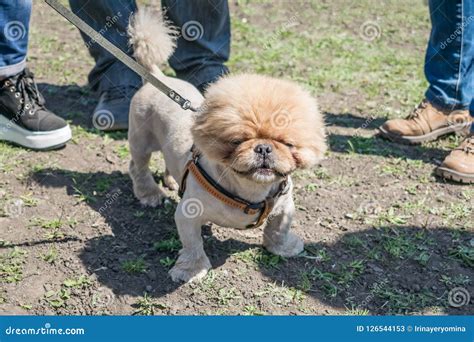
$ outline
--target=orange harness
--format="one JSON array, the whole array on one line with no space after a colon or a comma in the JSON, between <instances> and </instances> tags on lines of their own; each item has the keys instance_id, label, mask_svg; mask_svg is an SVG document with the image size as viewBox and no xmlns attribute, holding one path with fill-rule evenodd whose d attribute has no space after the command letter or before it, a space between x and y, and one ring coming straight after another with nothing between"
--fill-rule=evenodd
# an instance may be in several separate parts
<instances>
[{"instance_id":1,"label":"orange harness","mask_svg":"<svg viewBox=\"0 0 474 342\"><path fill-rule=\"evenodd\" d=\"M277 199L288 192L288 178L282 181L277 192L273 196L269 196L263 201L257 203L253 203L232 194L221 186L203 169L199 163L200 154L193 146L192 150L192 159L187 162L181 181L179 191L179 196L182 197L186 189L186 181L189 174L191 173L199 184L211 195L228 206L242 210L246 214L251 215L260 214L256 222L247 226L247 228L255 228L261 226L269 216Z\"/></svg>"}]
</instances>

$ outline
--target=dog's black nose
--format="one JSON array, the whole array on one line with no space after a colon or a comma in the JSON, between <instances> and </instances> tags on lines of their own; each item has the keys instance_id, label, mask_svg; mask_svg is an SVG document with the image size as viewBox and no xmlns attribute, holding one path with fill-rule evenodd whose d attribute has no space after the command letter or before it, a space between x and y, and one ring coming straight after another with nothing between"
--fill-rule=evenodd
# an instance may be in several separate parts
<instances>
[{"instance_id":1,"label":"dog's black nose","mask_svg":"<svg viewBox=\"0 0 474 342\"><path fill-rule=\"evenodd\" d=\"M262 155L264 157L272 153L272 146L269 144L259 144L255 147L254 151L258 154Z\"/></svg>"}]
</instances>

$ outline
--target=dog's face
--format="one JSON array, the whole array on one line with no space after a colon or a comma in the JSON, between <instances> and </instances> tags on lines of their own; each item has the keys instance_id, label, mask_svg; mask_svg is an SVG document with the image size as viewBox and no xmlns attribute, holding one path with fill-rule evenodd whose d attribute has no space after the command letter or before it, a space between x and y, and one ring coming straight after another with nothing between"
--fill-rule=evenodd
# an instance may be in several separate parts
<instances>
[{"instance_id":1,"label":"dog's face","mask_svg":"<svg viewBox=\"0 0 474 342\"><path fill-rule=\"evenodd\" d=\"M213 84L206 92L203 108L192 129L195 145L206 157L217 162L240 176L258 183L271 183L279 181L297 169L313 166L323 157L326 147L323 121L315 100L310 94L294 83L257 75L240 75L226 77Z\"/></svg>"}]
</instances>

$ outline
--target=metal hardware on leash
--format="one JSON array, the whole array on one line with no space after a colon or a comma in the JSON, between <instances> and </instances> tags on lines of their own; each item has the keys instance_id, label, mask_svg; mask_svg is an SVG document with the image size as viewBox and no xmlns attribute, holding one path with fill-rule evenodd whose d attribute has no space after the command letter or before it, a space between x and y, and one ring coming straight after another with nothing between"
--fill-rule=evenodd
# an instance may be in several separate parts
<instances>
[{"instance_id":1,"label":"metal hardware on leash","mask_svg":"<svg viewBox=\"0 0 474 342\"><path fill-rule=\"evenodd\" d=\"M64 6L57 0L45 0L45 2L85 34L120 61L171 99L179 105L185 110L189 109L195 112L198 110L190 104L192 103L162 82L132 58L125 53L96 31L75 14Z\"/></svg>"}]
</instances>

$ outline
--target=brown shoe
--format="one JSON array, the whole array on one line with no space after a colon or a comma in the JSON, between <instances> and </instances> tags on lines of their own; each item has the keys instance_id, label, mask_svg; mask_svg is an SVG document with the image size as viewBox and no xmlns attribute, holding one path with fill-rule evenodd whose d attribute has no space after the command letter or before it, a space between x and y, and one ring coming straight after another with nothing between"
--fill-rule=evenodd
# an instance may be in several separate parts
<instances>
[{"instance_id":1,"label":"brown shoe","mask_svg":"<svg viewBox=\"0 0 474 342\"><path fill-rule=\"evenodd\" d=\"M474 134L464 140L459 147L453 150L445 159L441 166L436 169L436 174L444 178L453 180L453 181L470 184L474 184Z\"/></svg>"},{"instance_id":2,"label":"brown shoe","mask_svg":"<svg viewBox=\"0 0 474 342\"><path fill-rule=\"evenodd\" d=\"M382 125L379 129L380 135L393 141L406 144L417 144L435 140L441 136L455 132L467 132L472 120L468 110L456 110L454 111L444 110L434 107L428 100L423 100L417 108L405 119L397 119L389 120Z\"/></svg>"}]
</instances>

